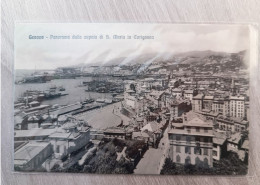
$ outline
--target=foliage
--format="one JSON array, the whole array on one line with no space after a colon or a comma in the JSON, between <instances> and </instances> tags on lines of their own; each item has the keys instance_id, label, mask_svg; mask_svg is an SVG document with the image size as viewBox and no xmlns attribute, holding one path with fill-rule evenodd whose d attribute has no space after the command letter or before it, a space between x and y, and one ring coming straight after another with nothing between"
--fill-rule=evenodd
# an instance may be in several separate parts
<instances>
[{"instance_id":1,"label":"foliage","mask_svg":"<svg viewBox=\"0 0 260 185\"><path fill-rule=\"evenodd\" d=\"M248 170L247 164L243 162L239 159L237 154L232 152L229 152L226 158L224 158L219 161L214 161L213 166L213 168L206 168L201 166L191 165L192 164L187 165L177 164L173 162L170 158L166 158L165 163L161 171L161 174L166 175L183 175L187 174L192 175L243 175L247 174L247 168Z\"/></svg>"},{"instance_id":2,"label":"foliage","mask_svg":"<svg viewBox=\"0 0 260 185\"><path fill-rule=\"evenodd\" d=\"M103 142L99 145L99 149L94 153L92 157L86 159L86 160L83 166L78 166L80 165L76 164L68 170L70 171L68 172L82 172L89 173L112 174L126 174L133 173L133 171L135 167L134 163L129 159L124 157L121 157L121 159L117 161L117 152L122 152L122 151L125 146L127 147L126 154L127 156L131 157L135 156L139 153L140 153L139 149L144 147L144 145L145 145L143 141L123 140L117 139L116 138L112 140L105 139L101 141Z\"/></svg>"}]
</instances>

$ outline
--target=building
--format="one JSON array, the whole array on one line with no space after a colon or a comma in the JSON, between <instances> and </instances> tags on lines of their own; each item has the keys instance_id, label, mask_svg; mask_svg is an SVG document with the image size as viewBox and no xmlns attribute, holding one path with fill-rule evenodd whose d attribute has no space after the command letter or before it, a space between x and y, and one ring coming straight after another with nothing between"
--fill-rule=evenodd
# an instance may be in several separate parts
<instances>
[{"instance_id":1,"label":"building","mask_svg":"<svg viewBox=\"0 0 260 185\"><path fill-rule=\"evenodd\" d=\"M15 151L14 156L14 166L15 170L20 171L20 170L25 171L35 171L40 168L41 168L42 163L49 157L52 155L53 151L50 143L46 142L39 142L31 141L29 142Z\"/></svg>"},{"instance_id":2,"label":"building","mask_svg":"<svg viewBox=\"0 0 260 185\"><path fill-rule=\"evenodd\" d=\"M140 129L142 133L146 133L150 136L149 141L149 145L154 146L152 147L156 147L159 141L162 136L162 130L159 123L155 122L150 122Z\"/></svg>"},{"instance_id":3,"label":"building","mask_svg":"<svg viewBox=\"0 0 260 185\"><path fill-rule=\"evenodd\" d=\"M185 164L189 164L201 166L206 167L213 167L213 160L212 153L213 145L212 141L213 137L213 125L212 121L208 121L204 120L197 115L193 111L183 115L183 123L172 123L171 128L168 133L169 143L170 144L169 151L169 155L173 162L178 163Z\"/></svg>"},{"instance_id":4,"label":"building","mask_svg":"<svg viewBox=\"0 0 260 185\"><path fill-rule=\"evenodd\" d=\"M227 131L231 131L232 133L245 131L248 128L249 122L244 120L241 118L237 118L227 117L220 115L216 118L216 123L218 128L221 130Z\"/></svg>"},{"instance_id":5,"label":"building","mask_svg":"<svg viewBox=\"0 0 260 185\"><path fill-rule=\"evenodd\" d=\"M242 96L231 96L229 97L230 101L230 116L234 117L238 117L243 118L245 117L245 98Z\"/></svg>"},{"instance_id":6,"label":"building","mask_svg":"<svg viewBox=\"0 0 260 185\"><path fill-rule=\"evenodd\" d=\"M47 129L37 128L39 129L23 130L16 130L14 134L14 141L23 141L34 140L39 141L48 140L48 138L51 134L55 132L56 130L55 128L51 129Z\"/></svg>"},{"instance_id":7,"label":"building","mask_svg":"<svg viewBox=\"0 0 260 185\"><path fill-rule=\"evenodd\" d=\"M170 115L170 120L173 120L174 118L182 116L183 113L186 112L190 111L191 109L191 104L190 102L186 100L182 100L178 99L179 100L174 99L169 103Z\"/></svg>"},{"instance_id":8,"label":"building","mask_svg":"<svg viewBox=\"0 0 260 185\"><path fill-rule=\"evenodd\" d=\"M78 103L74 104L73 104L61 107L56 110L55 109L52 113L51 111L51 114L56 115L57 115L57 117L61 115L67 114L72 112L75 111L79 110L83 108L82 104Z\"/></svg>"},{"instance_id":9,"label":"building","mask_svg":"<svg viewBox=\"0 0 260 185\"><path fill-rule=\"evenodd\" d=\"M147 100L148 99L154 103L158 108L165 107L166 105L166 96L165 91L158 91L154 90L147 96Z\"/></svg>"},{"instance_id":10,"label":"building","mask_svg":"<svg viewBox=\"0 0 260 185\"><path fill-rule=\"evenodd\" d=\"M184 98L189 99L191 102L193 98L193 95L194 91L192 90L185 90L184 93Z\"/></svg>"},{"instance_id":11,"label":"building","mask_svg":"<svg viewBox=\"0 0 260 185\"><path fill-rule=\"evenodd\" d=\"M50 143L52 144L53 149L55 158L61 159L62 158L72 153L73 152L78 150L85 146L89 143L90 139L90 127L84 123L78 123L68 122L61 127L55 132L49 136Z\"/></svg>"},{"instance_id":12,"label":"building","mask_svg":"<svg viewBox=\"0 0 260 185\"><path fill-rule=\"evenodd\" d=\"M223 115L227 115L228 113L225 112L225 110L229 110L228 107L227 107L224 111L225 105L229 106L227 105L229 105L229 102L228 101L224 101L224 98L222 98L214 97L214 99L212 105L212 111L215 112L219 113ZM224 102L228 102L228 104L224 104L226 103Z\"/></svg>"},{"instance_id":13,"label":"building","mask_svg":"<svg viewBox=\"0 0 260 185\"><path fill-rule=\"evenodd\" d=\"M104 138L111 139L115 138L122 139L126 139L126 130L122 128L116 127L112 127L105 129L103 133L104 133Z\"/></svg>"},{"instance_id":14,"label":"building","mask_svg":"<svg viewBox=\"0 0 260 185\"><path fill-rule=\"evenodd\" d=\"M249 147L249 140L247 139L245 140L244 141L241 147L241 151L242 149L245 153L244 161L247 162L248 162Z\"/></svg>"},{"instance_id":15,"label":"building","mask_svg":"<svg viewBox=\"0 0 260 185\"><path fill-rule=\"evenodd\" d=\"M225 134L223 133L218 132L214 132L213 143L213 159L216 160L220 160L224 155L225 157L225 155L227 151L227 138Z\"/></svg>"},{"instance_id":16,"label":"building","mask_svg":"<svg viewBox=\"0 0 260 185\"><path fill-rule=\"evenodd\" d=\"M172 90L172 94L175 96L179 98L180 97L182 97L182 90L179 88L175 88L173 89Z\"/></svg>"},{"instance_id":17,"label":"building","mask_svg":"<svg viewBox=\"0 0 260 185\"><path fill-rule=\"evenodd\" d=\"M228 141L227 148L228 151L232 151L238 153L241 147L242 143L241 137L241 133L236 133L234 134L233 134L229 137L227 141Z\"/></svg>"},{"instance_id":18,"label":"building","mask_svg":"<svg viewBox=\"0 0 260 185\"><path fill-rule=\"evenodd\" d=\"M192 104L192 110L196 112L199 111L201 111L203 108L202 104L203 106L203 101L204 95L203 94L198 94L197 96L193 97Z\"/></svg>"},{"instance_id":19,"label":"building","mask_svg":"<svg viewBox=\"0 0 260 185\"><path fill-rule=\"evenodd\" d=\"M212 107L214 96L205 96L203 99L203 109L210 110L212 110Z\"/></svg>"},{"instance_id":20,"label":"building","mask_svg":"<svg viewBox=\"0 0 260 185\"><path fill-rule=\"evenodd\" d=\"M140 132L133 132L132 135L132 139L135 140L142 140L146 143L149 143L150 139L150 135L148 133L139 131Z\"/></svg>"}]
</instances>

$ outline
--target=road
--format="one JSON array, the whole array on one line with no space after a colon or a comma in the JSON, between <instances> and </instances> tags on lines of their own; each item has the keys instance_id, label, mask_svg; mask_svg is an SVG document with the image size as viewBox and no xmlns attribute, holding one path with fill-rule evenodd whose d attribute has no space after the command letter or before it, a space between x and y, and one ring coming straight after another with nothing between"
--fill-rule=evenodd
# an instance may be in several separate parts
<instances>
[{"instance_id":1,"label":"road","mask_svg":"<svg viewBox=\"0 0 260 185\"><path fill-rule=\"evenodd\" d=\"M160 141L159 145L157 149L153 148L149 148L149 150L147 150L145 154L136 167L136 168L134 171L135 174L160 174L161 169L165 161L166 156L167 158L168 142L168 128L167 128L164 133L163 137Z\"/></svg>"},{"instance_id":2,"label":"road","mask_svg":"<svg viewBox=\"0 0 260 185\"><path fill-rule=\"evenodd\" d=\"M151 149L147 150L145 154L136 167L135 171L134 169L134 174L160 174L158 173L158 169L160 161L160 160L163 154L163 151L161 149L149 148Z\"/></svg>"}]
</instances>

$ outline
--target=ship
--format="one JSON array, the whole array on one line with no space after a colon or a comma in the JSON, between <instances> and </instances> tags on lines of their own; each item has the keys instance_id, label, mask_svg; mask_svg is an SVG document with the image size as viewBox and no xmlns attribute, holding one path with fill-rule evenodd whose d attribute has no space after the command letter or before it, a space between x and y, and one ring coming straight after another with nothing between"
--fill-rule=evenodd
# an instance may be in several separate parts
<instances>
[{"instance_id":1,"label":"ship","mask_svg":"<svg viewBox=\"0 0 260 185\"><path fill-rule=\"evenodd\" d=\"M47 100L57 98L61 96L69 95L66 93L57 92L57 87L55 86L51 86L49 90L46 90L48 91L44 93L44 99Z\"/></svg>"},{"instance_id":2,"label":"ship","mask_svg":"<svg viewBox=\"0 0 260 185\"><path fill-rule=\"evenodd\" d=\"M66 89L62 86L60 86L59 89L59 91L65 91Z\"/></svg>"},{"instance_id":3,"label":"ship","mask_svg":"<svg viewBox=\"0 0 260 185\"><path fill-rule=\"evenodd\" d=\"M82 103L82 105L89 104L95 102L95 100L91 98L89 99L87 99L80 103Z\"/></svg>"}]
</instances>

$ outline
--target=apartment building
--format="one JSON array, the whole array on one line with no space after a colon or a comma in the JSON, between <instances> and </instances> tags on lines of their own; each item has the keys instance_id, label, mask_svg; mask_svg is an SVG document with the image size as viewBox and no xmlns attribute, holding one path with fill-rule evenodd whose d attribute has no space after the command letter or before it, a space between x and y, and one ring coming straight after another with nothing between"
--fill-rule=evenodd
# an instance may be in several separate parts
<instances>
[{"instance_id":1,"label":"apartment building","mask_svg":"<svg viewBox=\"0 0 260 185\"><path fill-rule=\"evenodd\" d=\"M172 161L176 163L197 165L203 167L212 167L213 165L212 148L213 150L213 125L212 121L208 120L207 121L200 117L196 114L192 111L183 114L183 123L172 123L171 128L168 133L169 143L169 156L172 160Z\"/></svg>"},{"instance_id":2,"label":"apartment building","mask_svg":"<svg viewBox=\"0 0 260 185\"><path fill-rule=\"evenodd\" d=\"M245 97L241 96L231 96L229 97L230 103L230 116L233 117L241 117L241 118L245 117Z\"/></svg>"}]
</instances>

